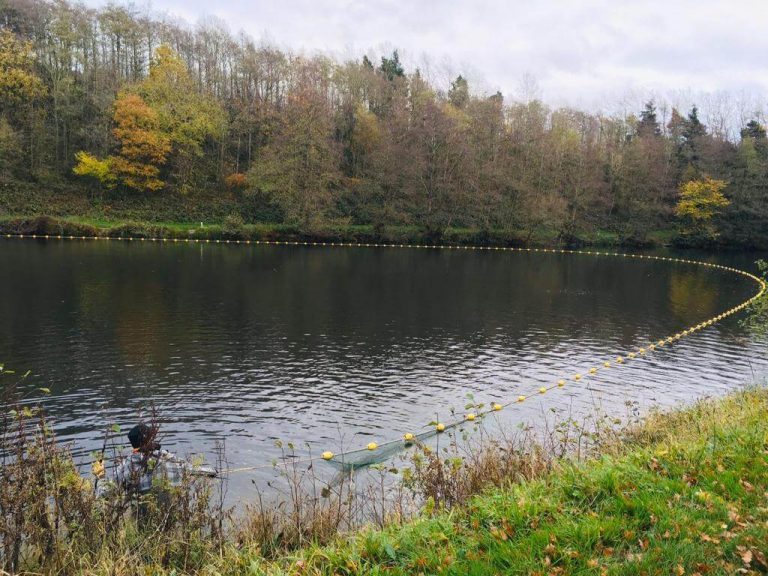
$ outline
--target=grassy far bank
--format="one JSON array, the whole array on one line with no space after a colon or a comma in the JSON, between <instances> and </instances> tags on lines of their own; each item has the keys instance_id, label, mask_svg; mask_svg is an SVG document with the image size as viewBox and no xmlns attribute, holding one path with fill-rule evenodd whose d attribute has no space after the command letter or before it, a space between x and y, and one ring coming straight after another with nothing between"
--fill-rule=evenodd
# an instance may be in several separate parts
<instances>
[{"instance_id":1,"label":"grassy far bank","mask_svg":"<svg viewBox=\"0 0 768 576\"><path fill-rule=\"evenodd\" d=\"M126 221L72 216L57 218L42 216L31 217L17 216L0 218L0 234L23 234L92 236L196 239L318 241L337 242L423 243L492 246L556 246L560 245L653 247L669 244L675 240L676 232L669 230L659 230L651 233L642 241L623 239L615 232L597 231L564 240L553 230L539 229L531 233L512 230L483 230L467 228L449 228L437 237L416 226L387 226L379 229L371 225L331 225L305 230L297 226L275 223L246 224L225 219L222 223L200 222L172 222Z\"/></svg>"}]
</instances>

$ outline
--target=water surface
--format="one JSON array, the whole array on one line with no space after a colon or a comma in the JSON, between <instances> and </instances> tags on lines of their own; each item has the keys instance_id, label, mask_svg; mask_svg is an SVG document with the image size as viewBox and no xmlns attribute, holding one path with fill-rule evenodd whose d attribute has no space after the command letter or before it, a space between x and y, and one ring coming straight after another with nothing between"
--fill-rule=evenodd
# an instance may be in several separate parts
<instances>
[{"instance_id":1,"label":"water surface","mask_svg":"<svg viewBox=\"0 0 768 576\"><path fill-rule=\"evenodd\" d=\"M567 255L431 250L162 244L91 241L0 240L0 361L21 371L33 370L28 387L47 386L53 392L45 401L61 438L76 441L81 454L101 446L101 432L110 421L126 429L153 405L161 416L164 445L181 453L212 452L215 439L224 439L232 466L267 463L279 453L274 440L309 443L316 452L396 438L437 418L448 419L450 406L462 410L469 392L480 402L503 401L571 374L703 320L752 296L756 287L744 277L683 264ZM586 414L597 406L622 414L628 400L645 409L725 392L767 373L765 346L749 340L734 317L704 330L640 362L601 372L600 379L556 391L501 413L502 427L538 420L553 407ZM264 470L242 475L232 483L236 494L247 494L252 479L263 483L273 472ZM705 256L701 258L751 269L757 254Z\"/></svg>"}]
</instances>

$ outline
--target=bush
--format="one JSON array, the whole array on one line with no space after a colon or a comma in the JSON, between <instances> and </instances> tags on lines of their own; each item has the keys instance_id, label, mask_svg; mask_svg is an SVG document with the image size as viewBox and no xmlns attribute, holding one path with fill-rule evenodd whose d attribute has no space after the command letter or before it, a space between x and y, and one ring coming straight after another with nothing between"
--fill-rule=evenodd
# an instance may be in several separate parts
<instances>
[{"instance_id":1,"label":"bush","mask_svg":"<svg viewBox=\"0 0 768 576\"><path fill-rule=\"evenodd\" d=\"M0 422L0 573L40 572L49 573L75 573L83 566L95 566L104 560L135 567L146 564L148 557L152 563L192 572L203 563L208 553L222 546L222 507L213 503L210 481L196 477L184 478L180 486L134 498L116 489L103 498L97 497L94 482L81 475L69 449L59 443L43 409L26 401L22 405L15 391L14 373L0 367L0 388L3 392ZM136 511L140 505L144 513L141 524L137 523Z\"/></svg>"},{"instance_id":2,"label":"bush","mask_svg":"<svg viewBox=\"0 0 768 576\"><path fill-rule=\"evenodd\" d=\"M244 230L244 222L242 216L236 213L233 213L226 216L223 222L222 231L225 238L232 239L242 239Z\"/></svg>"}]
</instances>

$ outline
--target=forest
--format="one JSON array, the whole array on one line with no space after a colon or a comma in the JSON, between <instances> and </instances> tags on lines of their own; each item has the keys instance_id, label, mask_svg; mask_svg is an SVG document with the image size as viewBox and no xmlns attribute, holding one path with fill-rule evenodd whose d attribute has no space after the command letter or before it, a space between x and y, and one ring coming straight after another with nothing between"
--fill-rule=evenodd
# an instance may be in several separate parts
<instances>
[{"instance_id":1,"label":"forest","mask_svg":"<svg viewBox=\"0 0 768 576\"><path fill-rule=\"evenodd\" d=\"M406 70L396 50L377 59L366 57L344 61L323 55L296 54L230 31L215 19L194 26L117 4L95 9L61 0L1 0L0 5L0 218L41 215L89 218L100 221L212 222L235 228L255 224L283 224L308 233L328 227L366 226L375 231L407 226L438 242L451 228L501 233L522 242L543 236L564 244L605 231L623 243L641 245L661 236L679 244L766 248L768 244L768 141L759 110L745 114L736 130L726 129L724 121L705 123L697 106L681 110L652 99L631 115L608 115L564 107L554 108L535 98L508 100L500 94L481 93L460 74L444 89L432 84L418 68Z\"/></svg>"}]
</instances>

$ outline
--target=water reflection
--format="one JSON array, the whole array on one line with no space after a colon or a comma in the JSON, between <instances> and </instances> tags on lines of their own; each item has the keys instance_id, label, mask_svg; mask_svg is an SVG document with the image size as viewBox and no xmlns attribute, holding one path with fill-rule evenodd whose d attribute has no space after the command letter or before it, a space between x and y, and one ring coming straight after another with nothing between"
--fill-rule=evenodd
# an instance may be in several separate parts
<instances>
[{"instance_id":1,"label":"water reflection","mask_svg":"<svg viewBox=\"0 0 768 576\"><path fill-rule=\"evenodd\" d=\"M130 425L141 408L153 403L165 418L166 443L179 450L210 451L214 438L226 438L232 465L246 465L275 456L274 438L313 443L314 448L338 450L342 435L352 445L394 437L463 404L468 391L482 401L501 399L592 365L596 361L677 331L748 298L755 288L748 280L722 272L663 262L542 254L477 253L452 251L153 244L5 241L0 244L0 259L5 279L0 285L0 359L35 374L30 386L48 386L54 391L48 403L62 435L93 448L106 421ZM606 372L589 389L572 387L504 413L500 425L512 425L556 407L589 410L597 402L619 411L626 398L645 404L673 402L729 389L767 368L763 347L745 339L735 318L695 335L645 361ZM730 263L746 268L755 256ZM247 490L245 479L234 490Z\"/></svg>"}]
</instances>

